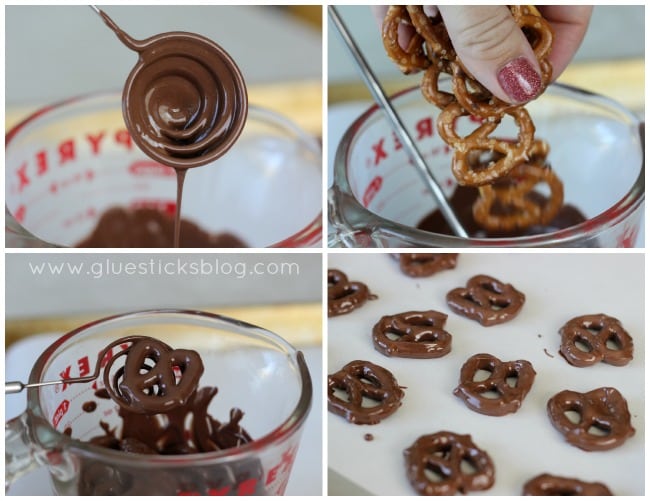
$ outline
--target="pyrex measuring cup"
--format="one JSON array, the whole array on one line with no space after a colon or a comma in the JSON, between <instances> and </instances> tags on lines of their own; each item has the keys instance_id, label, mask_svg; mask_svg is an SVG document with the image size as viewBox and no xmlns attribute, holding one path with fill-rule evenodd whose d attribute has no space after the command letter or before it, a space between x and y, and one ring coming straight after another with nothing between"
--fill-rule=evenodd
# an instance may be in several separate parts
<instances>
[{"instance_id":1,"label":"pyrex measuring cup","mask_svg":"<svg viewBox=\"0 0 650 501\"><path fill-rule=\"evenodd\" d=\"M330 246L363 247L535 247L558 246L583 247L632 247L637 236L644 205L644 173L642 139L639 133L639 121L634 115L607 98L564 85L554 84L539 98L526 106L536 126L536 136L550 143L549 163L564 183L565 202L578 208L587 218L586 222L550 233L512 238L462 238L423 231L415 228L436 206L391 130L381 111L375 106L359 117L347 130L337 149L334 165L334 182L329 194ZM391 100L428 163L430 169L449 197L457 185L450 169L452 152L439 136L436 129L437 108L425 101L418 87L398 94ZM497 132L504 137L516 137L517 131L514 124L504 122ZM459 122L459 134L467 134L476 128L468 117Z\"/></svg>"},{"instance_id":2,"label":"pyrex measuring cup","mask_svg":"<svg viewBox=\"0 0 650 501\"><path fill-rule=\"evenodd\" d=\"M138 149L127 132L122 116L120 93L110 93L80 97L42 109L9 131L6 137L6 247L72 247L89 235L104 211L115 206L130 208L155 208L174 216L176 200L176 177L173 170L153 161ZM244 132L226 155L211 164L191 170L186 176L181 217L191 220L208 232L228 232L238 236L251 247L306 247L318 245L321 240L321 149L319 143L287 119L271 111L251 106Z\"/></svg>"},{"instance_id":3,"label":"pyrex measuring cup","mask_svg":"<svg viewBox=\"0 0 650 501\"><path fill-rule=\"evenodd\" d=\"M97 383L49 386L27 389L28 408L22 415L6 423L6 483L39 465L48 468L55 492L60 495L129 494L165 495L185 494L242 495L258 494L281 495L284 491L298 446L301 431L311 405L312 393L311 379L302 355L276 334L242 322L202 312L177 310L153 310L115 316L87 324L63 336L40 356L31 373L29 382L49 381L92 373L97 354L113 340L133 334L155 337L175 348L190 348L199 351L205 367L199 386L216 386L219 390L208 410L216 420L227 422L231 407L238 407L244 411L242 425L255 440L243 446L210 453L169 456L130 454L85 443L90 437L104 435L99 420L106 422L110 428L122 426L116 406L111 400L93 399ZM84 403L95 400L97 407L91 412L84 411Z\"/></svg>"}]
</instances>

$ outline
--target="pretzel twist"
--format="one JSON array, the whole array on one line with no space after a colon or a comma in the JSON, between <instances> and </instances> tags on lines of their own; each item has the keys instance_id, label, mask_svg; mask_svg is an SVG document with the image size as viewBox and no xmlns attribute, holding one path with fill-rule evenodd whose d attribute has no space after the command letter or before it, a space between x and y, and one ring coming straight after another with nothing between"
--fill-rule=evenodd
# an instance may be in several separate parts
<instances>
[{"instance_id":1,"label":"pretzel twist","mask_svg":"<svg viewBox=\"0 0 650 501\"><path fill-rule=\"evenodd\" d=\"M400 406L404 393L392 373L386 369L369 361L355 360L345 365L342 369L328 376L328 410L343 417L353 424L376 424L394 413ZM363 397L376 401L377 405L367 407L363 405ZM348 396L342 399L336 394L338 390L343 392Z\"/></svg>"},{"instance_id":2,"label":"pretzel twist","mask_svg":"<svg viewBox=\"0 0 650 501\"><path fill-rule=\"evenodd\" d=\"M554 173L535 159L539 143L534 138L535 128L530 117L523 107L502 101L493 95L475 79L458 58L441 17L426 15L423 6L390 6L383 25L383 40L387 52L405 74L425 70L421 84L422 93L426 100L441 109L437 122L438 130L442 139L455 150L452 161L452 171L459 185L482 187L473 214L477 223L489 230L507 231L548 224L559 211L563 203L562 183ZM550 83L553 70L548 58L552 48L553 32L550 25L534 6L509 6L513 19L523 32L532 48L541 70L542 90ZM512 116L518 129L517 139L513 142L492 136L506 115ZM468 135L462 137L457 131L459 119L470 115L481 119L480 125ZM552 197L544 204L534 203L528 195L540 183L549 184ZM404 24L411 26L415 33L407 50L402 49L398 42L399 27ZM443 89L440 80L442 74L451 75L451 93ZM475 159L490 152L498 154L489 162L480 162ZM497 188L484 187L506 177L504 185ZM509 208L496 214L491 208L496 203ZM548 150L547 146L539 155L545 160Z\"/></svg>"},{"instance_id":3,"label":"pretzel twist","mask_svg":"<svg viewBox=\"0 0 650 501\"><path fill-rule=\"evenodd\" d=\"M403 73L407 74L416 72L427 68L430 64L422 45L423 40L420 35L415 35L410 42L409 47L405 50L401 48L398 42L398 29L401 24L412 24L406 7L402 6L390 6L384 19L382 29L382 37L385 49L388 55L398 66Z\"/></svg>"},{"instance_id":4,"label":"pretzel twist","mask_svg":"<svg viewBox=\"0 0 650 501\"><path fill-rule=\"evenodd\" d=\"M603 451L618 447L635 434L635 430L631 424L631 416L625 399L616 388L609 387L601 387L585 393L569 390L565 390L553 396L547 403L547 412L554 427L564 436L566 441L572 445L587 451ZM575 423L566 414L571 411L578 414L579 418ZM591 432L592 427L599 429L603 433L597 434Z\"/></svg>"},{"instance_id":5,"label":"pretzel twist","mask_svg":"<svg viewBox=\"0 0 650 501\"><path fill-rule=\"evenodd\" d=\"M518 411L525 397L531 389L536 373L531 363L525 360L517 360L504 362L491 354L481 353L472 356L462 365L459 383L453 394L462 399L468 408L485 415L500 416ZM473 379L479 370L489 371L489 376L485 379L478 381ZM491 398L483 395L489 392L496 392L497 398ZM517 382L513 387L508 382L508 378L516 378Z\"/></svg>"},{"instance_id":6,"label":"pretzel twist","mask_svg":"<svg viewBox=\"0 0 650 501\"><path fill-rule=\"evenodd\" d=\"M633 358L634 345L632 338L624 328L618 319L602 314L586 315L574 318L567 322L560 330L562 338L560 353L570 364L579 367L585 367L593 365L601 361L616 366L622 366L628 364ZM589 349L585 352L578 347L578 342L584 345ZM614 346L607 346L610 341Z\"/></svg>"},{"instance_id":7,"label":"pretzel twist","mask_svg":"<svg viewBox=\"0 0 650 501\"><path fill-rule=\"evenodd\" d=\"M467 281L466 287L460 287L450 290L446 297L448 306L458 314L477 321L484 326L491 326L509 321L517 315L525 301L525 295L509 284L505 284L498 279L485 275L476 275Z\"/></svg>"},{"instance_id":8,"label":"pretzel twist","mask_svg":"<svg viewBox=\"0 0 650 501\"><path fill-rule=\"evenodd\" d=\"M420 495L454 495L458 492L463 493L486 490L493 485L495 480L494 465L490 456L473 442L470 435L462 435L447 431L441 431L436 433L419 437L404 453L407 465L407 475L411 484ZM464 461L469 462L474 470L468 473L461 466ZM435 481L427 471L437 474L441 479Z\"/></svg>"},{"instance_id":9,"label":"pretzel twist","mask_svg":"<svg viewBox=\"0 0 650 501\"><path fill-rule=\"evenodd\" d=\"M447 319L447 315L433 310L427 311L409 311L394 315L383 316L374 326L372 335L374 347L386 356L392 356L408 358L438 358L448 354L451 350L452 335L443 328ZM394 340L392 336L398 337Z\"/></svg>"},{"instance_id":10,"label":"pretzel twist","mask_svg":"<svg viewBox=\"0 0 650 501\"><path fill-rule=\"evenodd\" d=\"M526 160L533 143L534 126L527 111L523 108L514 108L505 113L512 117L519 130L517 141L510 141L494 138L489 135L495 131L501 120L484 120L479 127L466 136L461 136L457 133L455 125L458 118L469 114L459 103L455 102L447 106L441 113L438 119L438 131L444 141L455 149L452 161L452 170L460 185L479 186L493 182L507 175L515 166L520 165ZM496 152L500 154L499 159L486 165L481 165L480 169L473 168L471 157L477 152Z\"/></svg>"},{"instance_id":11,"label":"pretzel twist","mask_svg":"<svg viewBox=\"0 0 650 501\"><path fill-rule=\"evenodd\" d=\"M548 167L532 164L523 164L514 168L509 174L505 181L479 187L479 197L473 207L473 214L475 221L487 229L493 231L511 231L524 229L537 224L546 225L551 222L561 207L563 200L563 185L555 173ZM547 184L550 190L550 196L541 202L530 197L531 193L538 184Z\"/></svg>"}]
</instances>

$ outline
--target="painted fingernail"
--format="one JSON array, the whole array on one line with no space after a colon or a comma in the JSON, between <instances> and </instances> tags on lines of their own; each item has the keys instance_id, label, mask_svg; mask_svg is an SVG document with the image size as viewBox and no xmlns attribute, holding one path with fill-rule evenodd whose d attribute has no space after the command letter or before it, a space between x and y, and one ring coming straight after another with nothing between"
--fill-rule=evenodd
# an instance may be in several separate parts
<instances>
[{"instance_id":1,"label":"painted fingernail","mask_svg":"<svg viewBox=\"0 0 650 501\"><path fill-rule=\"evenodd\" d=\"M515 102L525 102L531 100L540 93L542 85L541 77L529 60L524 57L519 57L505 64L499 71L497 77L500 85L504 92Z\"/></svg>"}]
</instances>

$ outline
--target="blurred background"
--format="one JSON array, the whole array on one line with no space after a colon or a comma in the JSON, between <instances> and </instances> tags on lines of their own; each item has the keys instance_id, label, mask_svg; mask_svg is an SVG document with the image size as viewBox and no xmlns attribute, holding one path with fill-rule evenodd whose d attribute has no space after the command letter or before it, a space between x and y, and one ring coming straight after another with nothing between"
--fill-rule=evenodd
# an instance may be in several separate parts
<instances>
[{"instance_id":1,"label":"blurred background","mask_svg":"<svg viewBox=\"0 0 650 501\"><path fill-rule=\"evenodd\" d=\"M66 331L93 319L134 310L153 308L188 308L209 310L236 317L272 330L276 327L295 341L320 342L321 276L321 254L238 254L108 254L102 253L80 254L13 254L6 254L5 344L39 332ZM309 329L291 332L293 324L297 324L306 318Z\"/></svg>"},{"instance_id":2,"label":"blurred background","mask_svg":"<svg viewBox=\"0 0 650 501\"><path fill-rule=\"evenodd\" d=\"M240 68L249 87L249 98L252 103L282 112L310 132L321 135L322 56L321 25L321 5L311 6L110 6L100 6L125 31L135 38L142 39L165 31L187 31L197 33L213 40L229 52ZM120 90L138 57L121 44L100 18L88 6L5 6L5 23L6 127L10 126L38 107L82 94L110 90Z\"/></svg>"},{"instance_id":3,"label":"blurred background","mask_svg":"<svg viewBox=\"0 0 650 501\"><path fill-rule=\"evenodd\" d=\"M558 80L600 93L617 100L640 115L644 115L644 102L645 74L644 70L645 44L645 5L596 5L594 10L589 28L583 43L571 64ZM369 6L338 6L339 12L378 77L389 91L419 85L420 75L403 76L386 55L381 41L379 28L372 15ZM328 22L328 77L329 89L328 98L331 103L370 97L362 84L358 85L359 79L357 71L351 59L332 24Z\"/></svg>"}]
</instances>

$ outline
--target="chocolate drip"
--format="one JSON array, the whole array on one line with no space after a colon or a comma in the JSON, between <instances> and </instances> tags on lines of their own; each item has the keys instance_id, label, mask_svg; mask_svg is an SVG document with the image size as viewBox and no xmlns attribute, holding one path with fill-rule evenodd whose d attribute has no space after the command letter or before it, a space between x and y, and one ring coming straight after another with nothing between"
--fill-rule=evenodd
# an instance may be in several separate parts
<instances>
[{"instance_id":1,"label":"chocolate drip","mask_svg":"<svg viewBox=\"0 0 650 501\"><path fill-rule=\"evenodd\" d=\"M240 71L234 61L219 45L197 34L181 32L162 33L141 41L135 40L117 26L104 12L99 11L103 20L125 46L138 53L138 61L128 77L123 91L122 106L125 122L131 136L140 149L151 158L177 170L177 199L173 241L174 247L180 247L181 208L182 192L186 169L211 163L229 150L242 132L248 114L248 100L246 86ZM195 247L219 247L223 245L191 245Z\"/></svg>"},{"instance_id":2,"label":"chocolate drip","mask_svg":"<svg viewBox=\"0 0 650 501\"><path fill-rule=\"evenodd\" d=\"M131 412L125 408L120 408L119 414L123 421L121 434L119 435L104 422L99 423L105 434L91 438L88 443L125 452L167 455L192 454L222 450L240 446L252 441L251 435L239 424L245 413L236 408L231 410L229 421L222 423L211 416L208 412L208 407L219 390L215 387L203 387L194 392L187 403L171 411L157 414L142 414Z\"/></svg>"},{"instance_id":3,"label":"chocolate drip","mask_svg":"<svg viewBox=\"0 0 650 501\"><path fill-rule=\"evenodd\" d=\"M104 369L104 382L112 385L94 392L97 398L110 397L120 405L119 412L122 422L119 432L102 420L99 424L104 433L87 440L90 444L130 454L159 455L181 455L212 452L243 446L253 440L240 423L245 413L236 408L231 410L229 420L222 423L208 414L208 407L218 391L216 387L204 387L196 390L195 379L202 374L202 363L197 352L190 350L174 349L155 339L139 336L132 336L116 340L99 355L101 360L111 347L131 345L110 357ZM231 460L227 464L173 468L160 464L155 467L143 460L141 466L130 463L125 466L80 457L78 495L100 495L245 494L265 494L262 465L258 459ZM124 357L125 365L112 372L111 367ZM169 381L169 374L175 380L180 370L179 381ZM165 405L170 399L175 406Z\"/></svg>"}]
</instances>

